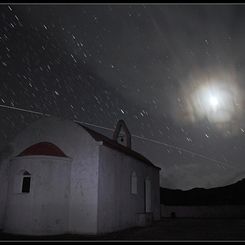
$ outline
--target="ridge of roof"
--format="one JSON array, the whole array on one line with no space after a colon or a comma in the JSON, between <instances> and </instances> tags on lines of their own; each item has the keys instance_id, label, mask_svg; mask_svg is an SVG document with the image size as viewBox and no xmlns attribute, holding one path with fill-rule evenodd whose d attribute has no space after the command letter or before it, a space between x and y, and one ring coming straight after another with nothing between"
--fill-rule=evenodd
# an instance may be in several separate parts
<instances>
[{"instance_id":1,"label":"ridge of roof","mask_svg":"<svg viewBox=\"0 0 245 245\"><path fill-rule=\"evenodd\" d=\"M160 167L156 166L149 160L145 157L139 153L129 148L117 143L116 141L111 139L106 136L95 131L77 122L76 122L79 126L83 127L96 141L102 141L104 145L124 153L137 159L142 161L149 166L156 168L159 170L161 169Z\"/></svg>"}]
</instances>

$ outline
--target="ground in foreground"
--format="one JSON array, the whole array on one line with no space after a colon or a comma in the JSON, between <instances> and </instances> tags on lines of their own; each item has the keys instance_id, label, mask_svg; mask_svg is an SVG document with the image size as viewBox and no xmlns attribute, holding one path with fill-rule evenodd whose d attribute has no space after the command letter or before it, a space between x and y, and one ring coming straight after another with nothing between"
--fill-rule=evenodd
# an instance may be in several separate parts
<instances>
[{"instance_id":1,"label":"ground in foreground","mask_svg":"<svg viewBox=\"0 0 245 245\"><path fill-rule=\"evenodd\" d=\"M132 228L117 232L110 233L105 235L95 236L71 235L71 234L55 236L46 236L40 237L13 235L2 233L0 233L0 240L57 240L55 241L72 240L82 241L89 240L136 240L165 240L163 241L172 240L178 241L189 240L245 240L245 219L199 219L181 218L170 219L166 218L154 223L150 226L146 227L140 227Z\"/></svg>"}]
</instances>

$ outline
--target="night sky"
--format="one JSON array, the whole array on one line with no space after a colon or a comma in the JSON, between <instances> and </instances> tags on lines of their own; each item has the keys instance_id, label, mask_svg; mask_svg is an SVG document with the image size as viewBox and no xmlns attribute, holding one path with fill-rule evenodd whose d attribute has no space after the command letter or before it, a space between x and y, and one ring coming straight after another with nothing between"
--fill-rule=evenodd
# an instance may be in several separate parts
<instances>
[{"instance_id":1,"label":"night sky","mask_svg":"<svg viewBox=\"0 0 245 245\"><path fill-rule=\"evenodd\" d=\"M134 135L161 142L162 144L133 137L131 146L161 168L161 186L170 188L189 189L195 187L203 187L207 188L231 184L245 177L245 94L245 6L226 5L125 5L79 5L0 5L0 104L49 114L63 118L85 122L108 128L114 128L118 119L124 119L130 131ZM0 147L3 148L15 135L41 116L0 106ZM112 131L90 126L95 130L112 138Z\"/></svg>"}]
</instances>

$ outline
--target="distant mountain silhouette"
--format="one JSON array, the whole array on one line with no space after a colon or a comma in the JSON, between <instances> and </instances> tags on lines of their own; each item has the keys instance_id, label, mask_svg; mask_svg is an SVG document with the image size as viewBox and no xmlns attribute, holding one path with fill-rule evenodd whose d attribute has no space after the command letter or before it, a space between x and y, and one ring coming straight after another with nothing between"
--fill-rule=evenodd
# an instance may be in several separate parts
<instances>
[{"instance_id":1,"label":"distant mountain silhouette","mask_svg":"<svg viewBox=\"0 0 245 245\"><path fill-rule=\"evenodd\" d=\"M241 205L245 204L245 179L243 179L233 184L221 187L212 188L208 189L202 188L194 188L190 190L185 191L176 189L160 188L160 196L161 204L170 205L184 205L188 206L201 205Z\"/></svg>"}]
</instances>

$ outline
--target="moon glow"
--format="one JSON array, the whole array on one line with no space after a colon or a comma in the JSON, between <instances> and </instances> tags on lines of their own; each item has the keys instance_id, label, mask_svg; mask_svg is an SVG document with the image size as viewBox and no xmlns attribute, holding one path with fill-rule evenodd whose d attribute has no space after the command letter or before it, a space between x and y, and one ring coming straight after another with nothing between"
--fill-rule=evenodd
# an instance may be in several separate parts
<instances>
[{"instance_id":1,"label":"moon glow","mask_svg":"<svg viewBox=\"0 0 245 245\"><path fill-rule=\"evenodd\" d=\"M206 84L197 89L193 94L191 98L191 102L194 108L195 114L200 118L206 117L211 122L218 123L222 123L227 122L231 120L236 109L235 99L233 93L233 87L232 89L225 84L214 82L212 83Z\"/></svg>"},{"instance_id":2,"label":"moon glow","mask_svg":"<svg viewBox=\"0 0 245 245\"><path fill-rule=\"evenodd\" d=\"M219 105L219 101L217 97L215 96L210 96L209 101L211 107L215 110L216 110L218 105Z\"/></svg>"},{"instance_id":3,"label":"moon glow","mask_svg":"<svg viewBox=\"0 0 245 245\"><path fill-rule=\"evenodd\" d=\"M180 109L173 110L173 113L175 121L187 125L194 125L199 122L203 125L204 122L210 123L210 126L214 126L218 131L225 135L229 136L238 133L243 126L240 123L240 119L244 114L243 106L245 102L242 96L241 97L242 90L236 77L232 72L228 73L220 73L215 75L209 74L205 76L197 75L191 76L188 85L183 86L180 93L181 103Z\"/></svg>"}]
</instances>

